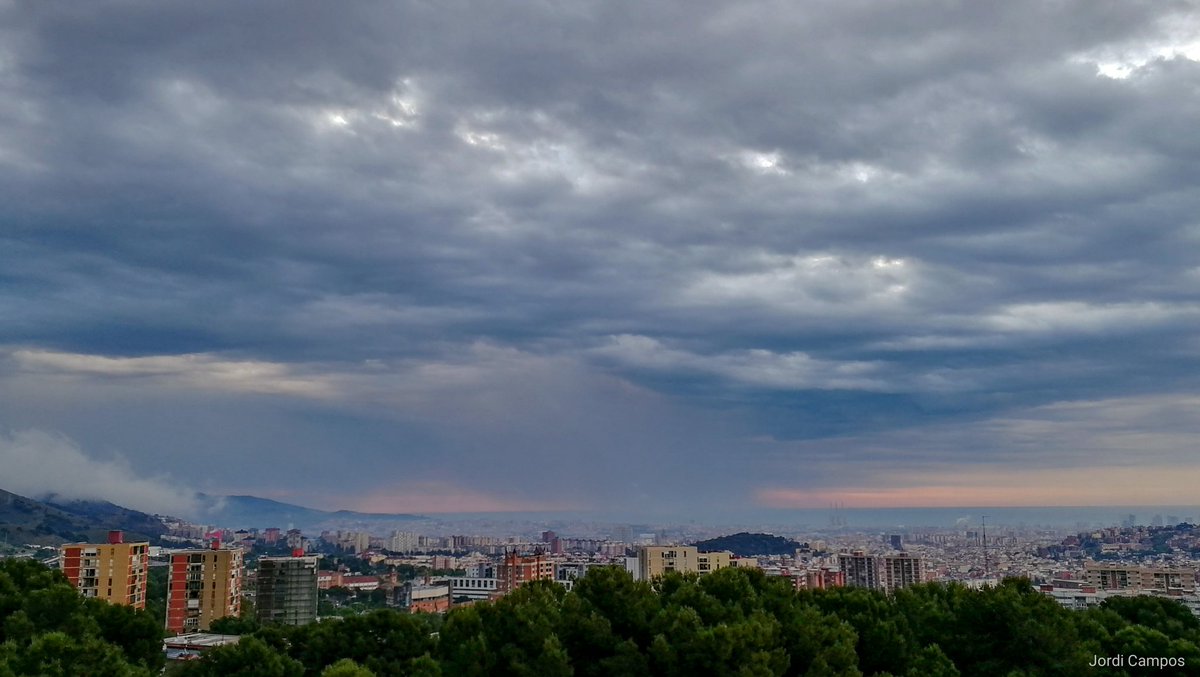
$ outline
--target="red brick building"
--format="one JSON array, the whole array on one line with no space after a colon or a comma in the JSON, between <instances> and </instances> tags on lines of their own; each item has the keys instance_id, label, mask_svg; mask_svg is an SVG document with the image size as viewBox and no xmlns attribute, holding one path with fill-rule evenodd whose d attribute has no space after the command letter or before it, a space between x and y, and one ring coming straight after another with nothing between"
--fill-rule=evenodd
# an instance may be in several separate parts
<instances>
[{"instance_id":1,"label":"red brick building","mask_svg":"<svg viewBox=\"0 0 1200 677\"><path fill-rule=\"evenodd\" d=\"M504 560L497 568L497 597L507 594L526 582L537 580L553 580L555 569L554 563L541 554L529 555L519 555L515 553L509 553L504 556Z\"/></svg>"}]
</instances>

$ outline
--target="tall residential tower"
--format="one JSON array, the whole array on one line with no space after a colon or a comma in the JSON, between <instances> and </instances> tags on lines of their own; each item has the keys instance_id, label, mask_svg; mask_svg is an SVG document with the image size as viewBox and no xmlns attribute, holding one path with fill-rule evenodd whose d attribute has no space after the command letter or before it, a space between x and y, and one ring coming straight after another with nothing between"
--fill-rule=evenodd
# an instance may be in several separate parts
<instances>
[{"instance_id":1,"label":"tall residential tower","mask_svg":"<svg viewBox=\"0 0 1200 677\"><path fill-rule=\"evenodd\" d=\"M176 633L207 631L214 619L240 615L243 571L243 552L238 549L220 549L220 541L214 541L211 550L186 550L170 555L170 569L167 586L166 629Z\"/></svg>"},{"instance_id":2,"label":"tall residential tower","mask_svg":"<svg viewBox=\"0 0 1200 677\"><path fill-rule=\"evenodd\" d=\"M115 604L127 605L139 609L145 609L148 565L148 542L125 543L122 531L110 531L106 544L68 544L60 547L60 568L68 579L85 597L102 599Z\"/></svg>"},{"instance_id":3,"label":"tall residential tower","mask_svg":"<svg viewBox=\"0 0 1200 677\"><path fill-rule=\"evenodd\" d=\"M258 563L255 605L257 617L260 622L288 625L302 625L315 621L317 613L318 587L318 558L300 556L301 551L296 550L293 557L279 557L261 558Z\"/></svg>"}]
</instances>

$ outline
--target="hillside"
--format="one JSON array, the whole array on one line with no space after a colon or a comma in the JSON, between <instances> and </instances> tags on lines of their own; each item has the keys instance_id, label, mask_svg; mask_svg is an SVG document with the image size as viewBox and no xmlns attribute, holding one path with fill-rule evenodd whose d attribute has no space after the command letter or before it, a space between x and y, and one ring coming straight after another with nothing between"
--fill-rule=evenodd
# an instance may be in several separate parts
<instances>
[{"instance_id":1,"label":"hillside","mask_svg":"<svg viewBox=\"0 0 1200 677\"><path fill-rule=\"evenodd\" d=\"M416 515L363 513L343 510L335 511L324 511L293 504L248 495L218 496L199 494L197 497L202 506L202 512L193 518L202 522L230 528L258 528L269 527L311 529L321 526L351 523L387 523L409 521L421 518Z\"/></svg>"},{"instance_id":2,"label":"hillside","mask_svg":"<svg viewBox=\"0 0 1200 677\"><path fill-rule=\"evenodd\" d=\"M793 540L764 533L754 533L743 532L701 541L694 544L700 552L707 552L730 551L735 555L745 557L765 555L790 555L804 545Z\"/></svg>"},{"instance_id":3,"label":"hillside","mask_svg":"<svg viewBox=\"0 0 1200 677\"><path fill-rule=\"evenodd\" d=\"M118 529L141 538L152 538L166 533L166 528L160 519L150 514L127 508L106 501L92 500L68 500L58 496L53 495L41 498L46 504L93 523L95 529L104 531Z\"/></svg>"},{"instance_id":4,"label":"hillside","mask_svg":"<svg viewBox=\"0 0 1200 677\"><path fill-rule=\"evenodd\" d=\"M65 542L103 540L109 530L123 530L129 539L151 539L165 533L165 527L156 517L101 501L62 500L58 497L50 497L52 502L36 500L0 489L0 541L16 544L56 545Z\"/></svg>"}]
</instances>

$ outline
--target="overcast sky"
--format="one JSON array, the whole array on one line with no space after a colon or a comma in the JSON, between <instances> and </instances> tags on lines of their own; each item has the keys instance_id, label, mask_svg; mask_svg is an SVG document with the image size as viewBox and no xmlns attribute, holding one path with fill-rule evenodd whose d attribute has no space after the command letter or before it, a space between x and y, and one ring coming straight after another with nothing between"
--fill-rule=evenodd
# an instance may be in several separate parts
<instances>
[{"instance_id":1,"label":"overcast sky","mask_svg":"<svg viewBox=\"0 0 1200 677\"><path fill-rule=\"evenodd\" d=\"M421 512L604 507L691 512L731 507L1194 503L1200 474L1200 13L1197 2L554 2L0 2L0 489L94 494L138 507L170 509L172 487L273 497L319 507Z\"/></svg>"}]
</instances>

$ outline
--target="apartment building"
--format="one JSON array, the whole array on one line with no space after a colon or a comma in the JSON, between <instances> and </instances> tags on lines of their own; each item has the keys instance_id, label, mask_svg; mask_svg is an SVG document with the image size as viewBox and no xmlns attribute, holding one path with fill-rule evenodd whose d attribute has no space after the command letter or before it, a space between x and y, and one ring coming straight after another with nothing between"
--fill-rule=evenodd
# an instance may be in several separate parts
<instances>
[{"instance_id":1,"label":"apartment building","mask_svg":"<svg viewBox=\"0 0 1200 677\"><path fill-rule=\"evenodd\" d=\"M524 583L536 580L553 580L555 576L555 563L542 554L528 555L519 555L515 553L508 553L496 568L497 577L497 595L508 594Z\"/></svg>"},{"instance_id":2,"label":"apartment building","mask_svg":"<svg viewBox=\"0 0 1200 677\"><path fill-rule=\"evenodd\" d=\"M303 625L316 620L318 593L318 558L301 556L297 550L294 557L263 558L259 559L256 586L256 616L260 622L288 625Z\"/></svg>"},{"instance_id":3,"label":"apartment building","mask_svg":"<svg viewBox=\"0 0 1200 677\"><path fill-rule=\"evenodd\" d=\"M1089 562L1084 569L1084 579L1090 585L1102 590L1176 590L1190 592L1196 591L1196 573L1194 569L1174 567L1141 567L1126 563L1103 563Z\"/></svg>"},{"instance_id":4,"label":"apartment building","mask_svg":"<svg viewBox=\"0 0 1200 677\"><path fill-rule=\"evenodd\" d=\"M905 553L894 555L869 555L859 550L849 553L841 553L838 557L839 569L844 575L845 585L881 590L889 593L901 588L920 583L925 581L924 564L922 558Z\"/></svg>"},{"instance_id":5,"label":"apartment building","mask_svg":"<svg viewBox=\"0 0 1200 677\"><path fill-rule=\"evenodd\" d=\"M641 546L638 550L638 572L635 578L648 581L672 571L683 573L694 572L702 575L725 568L736 565L736 561L728 551L700 553L695 546Z\"/></svg>"},{"instance_id":6,"label":"apartment building","mask_svg":"<svg viewBox=\"0 0 1200 677\"><path fill-rule=\"evenodd\" d=\"M211 549L187 550L171 554L169 560L170 570L167 583L167 606L165 628L177 634L207 631L215 619L240 615L243 577L243 552L239 549L221 549L219 541L214 541Z\"/></svg>"},{"instance_id":7,"label":"apartment building","mask_svg":"<svg viewBox=\"0 0 1200 677\"><path fill-rule=\"evenodd\" d=\"M145 609L149 543L144 541L125 543L122 531L110 531L105 544L68 544L60 547L60 566L63 573L75 588L85 597L101 599L111 603L131 606L138 609Z\"/></svg>"}]
</instances>

